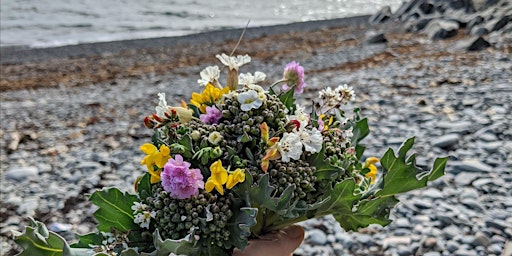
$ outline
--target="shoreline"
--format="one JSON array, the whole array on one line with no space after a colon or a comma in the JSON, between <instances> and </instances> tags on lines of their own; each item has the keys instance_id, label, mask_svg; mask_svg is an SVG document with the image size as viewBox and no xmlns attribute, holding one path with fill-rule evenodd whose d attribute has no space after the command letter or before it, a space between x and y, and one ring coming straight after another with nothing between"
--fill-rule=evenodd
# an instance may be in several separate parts
<instances>
[{"instance_id":1,"label":"shoreline","mask_svg":"<svg viewBox=\"0 0 512 256\"><path fill-rule=\"evenodd\" d=\"M57 58L73 58L114 53L124 50L135 50L167 47L174 45L179 47L204 41L212 43L218 43L229 40L238 40L244 28L232 29L216 30L180 36L138 39L104 42L90 43L44 48L30 48L14 46L2 47L0 49L1 54L0 63L2 65L20 64L30 62L39 62ZM290 23L268 26L248 27L244 36L246 40L269 35L273 35L294 32L304 32L339 27L353 26L363 23L368 23L368 19L370 15L355 16L333 19Z\"/></svg>"}]
</instances>

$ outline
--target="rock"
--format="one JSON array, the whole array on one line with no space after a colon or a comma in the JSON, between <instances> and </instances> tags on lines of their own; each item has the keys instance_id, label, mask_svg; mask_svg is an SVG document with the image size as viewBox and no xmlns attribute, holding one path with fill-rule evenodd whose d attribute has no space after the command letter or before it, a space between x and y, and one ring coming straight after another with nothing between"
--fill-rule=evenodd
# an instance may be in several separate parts
<instances>
[{"instance_id":1,"label":"rock","mask_svg":"<svg viewBox=\"0 0 512 256\"><path fill-rule=\"evenodd\" d=\"M29 166L23 167L14 167L8 170L6 174L6 178L9 179L17 181L23 181L23 180L36 178L39 174L39 170L37 167L33 166Z\"/></svg>"},{"instance_id":2,"label":"rock","mask_svg":"<svg viewBox=\"0 0 512 256\"><path fill-rule=\"evenodd\" d=\"M383 33L369 33L371 34L367 35L366 43L369 44L378 44L385 43L388 41Z\"/></svg>"},{"instance_id":3,"label":"rock","mask_svg":"<svg viewBox=\"0 0 512 256\"><path fill-rule=\"evenodd\" d=\"M380 10L371 16L370 16L369 20L368 20L370 24L374 24L383 23L389 20L389 19L392 15L392 12L390 6L383 6Z\"/></svg>"},{"instance_id":4,"label":"rock","mask_svg":"<svg viewBox=\"0 0 512 256\"><path fill-rule=\"evenodd\" d=\"M423 2L425 1L417 0L412 0L410 1L404 1L400 7L396 11L394 16L398 18L403 21L404 16L410 12L418 3Z\"/></svg>"},{"instance_id":5,"label":"rock","mask_svg":"<svg viewBox=\"0 0 512 256\"><path fill-rule=\"evenodd\" d=\"M473 173L461 172L456 175L455 179L454 179L456 184L460 186L469 186L472 182L480 177L480 174L476 173Z\"/></svg>"},{"instance_id":6,"label":"rock","mask_svg":"<svg viewBox=\"0 0 512 256\"><path fill-rule=\"evenodd\" d=\"M460 136L457 134L447 134L445 135L444 135L435 139L431 142L434 147L445 148L449 148L455 145L460 140Z\"/></svg>"},{"instance_id":7,"label":"rock","mask_svg":"<svg viewBox=\"0 0 512 256\"><path fill-rule=\"evenodd\" d=\"M498 31L503 28L509 23L511 17L505 16L498 19L495 19L487 23L486 28L489 32L496 31Z\"/></svg>"},{"instance_id":8,"label":"rock","mask_svg":"<svg viewBox=\"0 0 512 256\"><path fill-rule=\"evenodd\" d=\"M488 173L493 171L493 168L490 166L481 162L481 161L475 159L471 159L469 160L465 160L461 162L453 162L452 165L454 168L460 171L467 172L484 173Z\"/></svg>"},{"instance_id":9,"label":"rock","mask_svg":"<svg viewBox=\"0 0 512 256\"><path fill-rule=\"evenodd\" d=\"M483 246L485 247L489 245L490 243L490 238L486 236L483 232L477 232L474 237L475 238L473 242L473 244L479 246Z\"/></svg>"},{"instance_id":10,"label":"rock","mask_svg":"<svg viewBox=\"0 0 512 256\"><path fill-rule=\"evenodd\" d=\"M423 189L422 194L423 196L428 198L437 199L441 199L445 197L442 192L435 188L428 188L424 190Z\"/></svg>"},{"instance_id":11,"label":"rock","mask_svg":"<svg viewBox=\"0 0 512 256\"><path fill-rule=\"evenodd\" d=\"M457 22L437 19L432 21L425 27L424 32L428 35L430 39L435 40L442 39L446 39L452 37L456 35L459 28L459 24Z\"/></svg>"},{"instance_id":12,"label":"rock","mask_svg":"<svg viewBox=\"0 0 512 256\"><path fill-rule=\"evenodd\" d=\"M411 238L406 236L392 236L394 237L389 237L385 238L382 242L384 250L385 249L392 247L396 247L399 245L407 245L411 243Z\"/></svg>"},{"instance_id":13,"label":"rock","mask_svg":"<svg viewBox=\"0 0 512 256\"><path fill-rule=\"evenodd\" d=\"M313 245L325 245L327 242L327 237L325 233L321 230L317 229L313 229L313 230L308 231L308 238Z\"/></svg>"}]
</instances>

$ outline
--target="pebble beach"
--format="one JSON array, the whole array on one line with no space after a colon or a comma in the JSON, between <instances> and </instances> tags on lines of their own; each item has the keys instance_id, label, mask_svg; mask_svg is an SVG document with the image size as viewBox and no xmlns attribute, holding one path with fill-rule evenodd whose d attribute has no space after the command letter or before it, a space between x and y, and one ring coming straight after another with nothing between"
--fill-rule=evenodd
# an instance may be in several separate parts
<instances>
[{"instance_id":1,"label":"pebble beach","mask_svg":"<svg viewBox=\"0 0 512 256\"><path fill-rule=\"evenodd\" d=\"M506 0L487 6L472 4L473 11L448 5L458 18L458 27L445 24L454 17L446 15L428 16L427 8L411 0L395 13L386 13L385 9L376 15L247 29L234 54L249 54L253 61L240 69L241 73L261 71L267 74L267 85L281 78L284 66L291 61L298 61L305 69L307 86L298 101L307 107L323 88L347 84L355 89L357 99L347 109L357 106L369 121L371 133L364 141L367 156L380 156L390 147L396 150L407 138L414 137L418 165L428 169L436 157L449 156L446 174L424 189L403 194L389 217L395 221L385 227L372 225L357 232L346 232L330 217L301 222L306 232L305 239L294 255L455 255L460 256L485 255L512 256L512 85L512 4ZM72 242L76 233L84 234L93 230L96 224L92 216L95 209L85 196L102 187L114 186L133 193L133 181L146 170L139 164L144 155L138 148L151 139L152 131L144 127L143 118L152 112L158 101L157 93L166 92L168 105L176 105L201 89L197 82L201 70L208 65L221 65L214 55L233 51L243 30L235 29L179 37L112 42L41 49L14 49L2 51L0 91L1 129L0 164L0 251L2 255L14 255L20 251L12 239L12 230L22 231L30 215ZM420 25L422 18L430 18L426 26ZM415 17L414 13L420 11L426 15ZM479 15L483 17L479 23L473 21Z\"/></svg>"}]
</instances>

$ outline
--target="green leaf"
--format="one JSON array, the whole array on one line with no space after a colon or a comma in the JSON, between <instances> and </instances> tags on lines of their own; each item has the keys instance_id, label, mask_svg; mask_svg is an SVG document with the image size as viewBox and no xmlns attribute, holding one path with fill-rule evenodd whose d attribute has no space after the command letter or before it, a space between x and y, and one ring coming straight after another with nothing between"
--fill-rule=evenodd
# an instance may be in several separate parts
<instances>
[{"instance_id":1,"label":"green leaf","mask_svg":"<svg viewBox=\"0 0 512 256\"><path fill-rule=\"evenodd\" d=\"M278 96L280 100L290 112L290 113L294 113L295 107L296 107L295 104L294 91L295 90L291 89L286 92L285 93Z\"/></svg>"},{"instance_id":2,"label":"green leaf","mask_svg":"<svg viewBox=\"0 0 512 256\"><path fill-rule=\"evenodd\" d=\"M333 214L334 217L340 224L345 230L349 230L356 231L360 228L366 227L372 224L379 224L383 226L388 225L392 221L388 219L390 210L398 201L395 197L380 197L369 200L365 200L361 201L357 207L357 210L348 212L340 212Z\"/></svg>"},{"instance_id":3,"label":"green leaf","mask_svg":"<svg viewBox=\"0 0 512 256\"><path fill-rule=\"evenodd\" d=\"M68 246L64 238L53 232L49 232L44 224L29 217L30 225L25 227L24 233L13 231L15 238L15 242L23 248L23 251L17 255L24 256L36 255L47 256L52 256L63 255L63 247Z\"/></svg>"},{"instance_id":4,"label":"green leaf","mask_svg":"<svg viewBox=\"0 0 512 256\"><path fill-rule=\"evenodd\" d=\"M151 181L151 175L147 172L146 172L139 181L137 187L137 192L141 198L142 199L144 199L148 197L151 193L151 184L150 179Z\"/></svg>"},{"instance_id":5,"label":"green leaf","mask_svg":"<svg viewBox=\"0 0 512 256\"><path fill-rule=\"evenodd\" d=\"M434 162L433 168L432 169L428 177L428 181L433 181L439 178L444 175L444 170L446 166L448 159L448 157L443 157L445 158L437 158Z\"/></svg>"},{"instance_id":6,"label":"green leaf","mask_svg":"<svg viewBox=\"0 0 512 256\"><path fill-rule=\"evenodd\" d=\"M122 232L140 228L134 221L133 211L131 208L134 202L138 200L136 195L133 195L123 192L116 188L104 188L95 192L90 197L90 201L99 207L99 209L95 211L93 215L98 222L97 227L99 231L109 232L112 227Z\"/></svg>"},{"instance_id":7,"label":"green leaf","mask_svg":"<svg viewBox=\"0 0 512 256\"><path fill-rule=\"evenodd\" d=\"M279 197L273 197L274 187L270 185L269 180L270 175L268 174L263 175L258 182L257 186L251 186L249 190L250 197L252 201L251 203L255 203L261 207L277 212L282 213L288 212L290 209L292 194L295 187L293 184L287 187Z\"/></svg>"},{"instance_id":8,"label":"green leaf","mask_svg":"<svg viewBox=\"0 0 512 256\"><path fill-rule=\"evenodd\" d=\"M186 236L185 238L177 240L173 240L169 239L163 240L160 235L157 228L153 234L154 245L156 249L152 254L158 256L167 256L172 253L180 255L182 254L187 255L196 255L199 248L195 247L195 242L193 239L193 233Z\"/></svg>"},{"instance_id":9,"label":"green leaf","mask_svg":"<svg viewBox=\"0 0 512 256\"><path fill-rule=\"evenodd\" d=\"M327 162L326 160L325 151L325 147L322 147L321 151L317 153L310 155L307 159L311 166L315 166L316 170L315 172L315 176L319 179L331 179L340 172L339 168L336 167L331 165L328 160Z\"/></svg>"},{"instance_id":10,"label":"green leaf","mask_svg":"<svg viewBox=\"0 0 512 256\"><path fill-rule=\"evenodd\" d=\"M251 229L256 223L256 219L258 211L258 208L244 207L243 204L243 200L238 199L233 202L234 215L232 219L234 222L228 223L227 227L231 234L230 237L230 241L232 245L241 250L243 250L247 246L248 242L248 238L251 234Z\"/></svg>"},{"instance_id":11,"label":"green leaf","mask_svg":"<svg viewBox=\"0 0 512 256\"><path fill-rule=\"evenodd\" d=\"M101 234L97 233L87 233L89 234L82 235L78 235L78 242L71 245L72 248L87 248L91 247L88 245L101 245L102 243L103 237Z\"/></svg>"},{"instance_id":12,"label":"green leaf","mask_svg":"<svg viewBox=\"0 0 512 256\"><path fill-rule=\"evenodd\" d=\"M353 127L353 135L351 139L351 142L353 146L356 145L370 133L368 122L367 118L363 118L365 119L358 120Z\"/></svg>"},{"instance_id":13,"label":"green leaf","mask_svg":"<svg viewBox=\"0 0 512 256\"><path fill-rule=\"evenodd\" d=\"M413 153L407 160L407 153L412 147L414 143L414 138L410 138L403 143L399 150L398 156L395 156L394 152L390 147L380 160L384 175L383 176L383 187L381 191L376 194L379 196L387 196L405 192L427 186L427 182L438 178L443 175L447 160L447 158L436 159L432 170L428 172L425 172L414 164L415 156Z\"/></svg>"},{"instance_id":14,"label":"green leaf","mask_svg":"<svg viewBox=\"0 0 512 256\"><path fill-rule=\"evenodd\" d=\"M43 256L81 256L92 255L93 253L92 249L88 248L70 248L66 240L62 237L54 232L49 231L44 224L29 217L30 225L26 226L24 232L13 231L15 242L24 249L18 256L30 256L34 255Z\"/></svg>"}]
</instances>

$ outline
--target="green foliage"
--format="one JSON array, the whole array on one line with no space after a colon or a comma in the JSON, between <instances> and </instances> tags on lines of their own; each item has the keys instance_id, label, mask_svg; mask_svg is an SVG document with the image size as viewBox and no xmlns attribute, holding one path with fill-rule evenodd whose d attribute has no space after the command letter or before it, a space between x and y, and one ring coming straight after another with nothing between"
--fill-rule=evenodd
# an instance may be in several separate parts
<instances>
[{"instance_id":1,"label":"green foliage","mask_svg":"<svg viewBox=\"0 0 512 256\"><path fill-rule=\"evenodd\" d=\"M256 223L256 217L258 212L257 208L248 207L244 207L242 200L239 199L233 202L233 208L241 210L237 211L239 210L234 211L234 215L232 223L228 223L228 229L231 233L230 240L233 245L241 250L242 250L247 246L248 242L247 238L251 235L251 229Z\"/></svg>"},{"instance_id":2,"label":"green foliage","mask_svg":"<svg viewBox=\"0 0 512 256\"><path fill-rule=\"evenodd\" d=\"M150 194L151 190L151 176L149 172L145 172L147 173L144 173L139 181L138 180L137 187L137 192L140 198L143 199L147 198Z\"/></svg>"},{"instance_id":3,"label":"green foliage","mask_svg":"<svg viewBox=\"0 0 512 256\"><path fill-rule=\"evenodd\" d=\"M292 88L284 93L280 94L278 97L283 104L285 105L286 109L290 110L290 113L294 113L296 106L295 104L294 91Z\"/></svg>"},{"instance_id":4,"label":"green foliage","mask_svg":"<svg viewBox=\"0 0 512 256\"><path fill-rule=\"evenodd\" d=\"M112 227L122 232L128 231L139 228L137 224L134 223L134 218L131 207L135 201L138 201L137 196L122 192L116 188L104 188L93 193L89 198L91 202L100 207L94 213L93 215L98 222L97 227L99 231L109 232Z\"/></svg>"},{"instance_id":5,"label":"green foliage","mask_svg":"<svg viewBox=\"0 0 512 256\"><path fill-rule=\"evenodd\" d=\"M380 161L383 168L383 189L376 195L381 196L388 196L409 191L415 189L421 188L426 186L428 181L436 179L443 175L447 161L447 157L436 159L432 170L427 172L424 172L414 164L415 154L413 154L407 158L407 153L412 147L414 143L414 137L405 141L400 148L397 157L392 149L388 149ZM418 177L422 177L419 180Z\"/></svg>"},{"instance_id":6,"label":"green foliage","mask_svg":"<svg viewBox=\"0 0 512 256\"><path fill-rule=\"evenodd\" d=\"M352 146L353 145L358 145L359 142L367 136L370 132L367 118L363 118L363 119L356 121L355 125L353 127L353 135L351 139Z\"/></svg>"},{"instance_id":7,"label":"green foliage","mask_svg":"<svg viewBox=\"0 0 512 256\"><path fill-rule=\"evenodd\" d=\"M163 240L160 235L157 228L153 235L154 241L154 245L156 249L151 255L160 256L167 256L172 253L176 254L193 255L198 255L198 248L193 246L197 243L193 239L193 233L189 235L182 239L176 240L167 239Z\"/></svg>"},{"instance_id":8,"label":"green foliage","mask_svg":"<svg viewBox=\"0 0 512 256\"><path fill-rule=\"evenodd\" d=\"M30 225L26 226L24 232L13 231L15 238L15 242L23 248L23 251L17 255L24 256L30 256L34 255L47 256L84 256L93 254L92 249L78 248L71 248L63 237L57 234L48 230L44 224L29 217Z\"/></svg>"}]
</instances>

